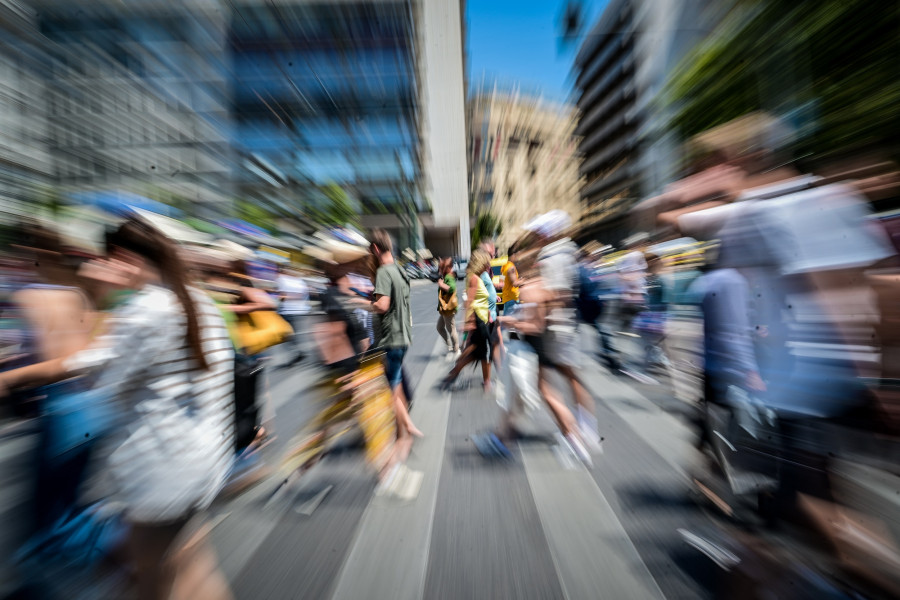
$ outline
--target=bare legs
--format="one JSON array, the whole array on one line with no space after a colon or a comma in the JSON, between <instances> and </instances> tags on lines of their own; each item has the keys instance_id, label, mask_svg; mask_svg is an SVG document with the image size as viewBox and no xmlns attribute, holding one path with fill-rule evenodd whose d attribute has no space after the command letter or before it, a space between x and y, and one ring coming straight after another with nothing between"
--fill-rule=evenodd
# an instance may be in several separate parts
<instances>
[{"instance_id":1,"label":"bare legs","mask_svg":"<svg viewBox=\"0 0 900 600\"><path fill-rule=\"evenodd\" d=\"M226 600L232 598L226 579L219 569L215 554L206 537L207 532L202 530L186 541L180 539L185 522L172 525L149 525L133 524L129 541L137 577L138 597L142 600L176 600L191 598L206 600Z\"/></svg>"},{"instance_id":2,"label":"bare legs","mask_svg":"<svg viewBox=\"0 0 900 600\"><path fill-rule=\"evenodd\" d=\"M408 411L406 399L403 390L403 386L398 383L392 390L392 399L397 425L397 460L403 462L407 459L412 447L413 437L424 437L424 434L414 425Z\"/></svg>"},{"instance_id":3,"label":"bare legs","mask_svg":"<svg viewBox=\"0 0 900 600\"><path fill-rule=\"evenodd\" d=\"M483 387L485 392L490 392L492 388L491 379L490 380L491 372L491 364L490 360L482 360L481 363L483 382Z\"/></svg>"},{"instance_id":4,"label":"bare legs","mask_svg":"<svg viewBox=\"0 0 900 600\"><path fill-rule=\"evenodd\" d=\"M573 394L575 402L590 414L594 414L594 402L593 398L581 382L574 370L571 366L556 366L557 369L570 384Z\"/></svg>"},{"instance_id":5,"label":"bare legs","mask_svg":"<svg viewBox=\"0 0 900 600\"><path fill-rule=\"evenodd\" d=\"M443 385L448 385L455 381L463 369L468 365L479 360L475 355L475 346L470 344L463 350L462 354L457 361L454 366L442 382ZM483 383L486 390L490 390L490 377L491 367L490 360L480 360L482 369Z\"/></svg>"},{"instance_id":6,"label":"bare legs","mask_svg":"<svg viewBox=\"0 0 900 600\"><path fill-rule=\"evenodd\" d=\"M540 366L538 377L538 389L542 398L547 405L554 417L561 432L566 435L572 432L575 428L576 421L573 414L568 408L565 403L557 394L547 379L546 367Z\"/></svg>"}]
</instances>

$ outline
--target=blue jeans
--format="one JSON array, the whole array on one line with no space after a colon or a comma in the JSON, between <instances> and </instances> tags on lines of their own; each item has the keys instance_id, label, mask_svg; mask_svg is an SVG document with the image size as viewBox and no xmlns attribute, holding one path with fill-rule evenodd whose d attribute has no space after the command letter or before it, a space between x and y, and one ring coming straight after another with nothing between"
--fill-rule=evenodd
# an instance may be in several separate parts
<instances>
[{"instance_id":1,"label":"blue jeans","mask_svg":"<svg viewBox=\"0 0 900 600\"><path fill-rule=\"evenodd\" d=\"M392 390L402 383L403 376L402 363L408 348L406 347L387 348L386 355L385 374Z\"/></svg>"}]
</instances>

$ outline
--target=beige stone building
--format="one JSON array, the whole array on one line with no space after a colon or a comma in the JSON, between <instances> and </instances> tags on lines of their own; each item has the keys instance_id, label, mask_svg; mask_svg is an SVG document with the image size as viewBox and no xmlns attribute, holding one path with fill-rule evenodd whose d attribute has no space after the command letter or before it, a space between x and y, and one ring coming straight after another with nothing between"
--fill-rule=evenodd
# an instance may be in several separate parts
<instances>
[{"instance_id":1,"label":"beige stone building","mask_svg":"<svg viewBox=\"0 0 900 600\"><path fill-rule=\"evenodd\" d=\"M469 127L468 146L470 165L470 193L472 218L488 210L504 225L497 242L502 252L520 235L522 226L532 217L552 209L567 211L575 224L581 216L579 166L575 128L575 115L572 107L551 104L538 99L494 90L473 96L469 103Z\"/></svg>"}]
</instances>

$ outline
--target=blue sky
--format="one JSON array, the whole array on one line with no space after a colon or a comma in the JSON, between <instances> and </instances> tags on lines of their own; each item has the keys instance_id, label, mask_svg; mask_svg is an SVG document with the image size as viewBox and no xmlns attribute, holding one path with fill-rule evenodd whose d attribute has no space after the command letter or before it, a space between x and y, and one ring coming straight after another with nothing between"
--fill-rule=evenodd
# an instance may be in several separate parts
<instances>
[{"instance_id":1,"label":"blue sky","mask_svg":"<svg viewBox=\"0 0 900 600\"><path fill-rule=\"evenodd\" d=\"M570 75L575 49L563 50L560 43L558 23L566 0L467 0L467 34L470 86L473 91L481 85L482 77L489 82L495 80L507 86L515 82L519 83L524 91L532 93L541 92L545 98L560 101L566 100L572 88ZM607 0L586 0L588 27L595 22Z\"/></svg>"}]
</instances>

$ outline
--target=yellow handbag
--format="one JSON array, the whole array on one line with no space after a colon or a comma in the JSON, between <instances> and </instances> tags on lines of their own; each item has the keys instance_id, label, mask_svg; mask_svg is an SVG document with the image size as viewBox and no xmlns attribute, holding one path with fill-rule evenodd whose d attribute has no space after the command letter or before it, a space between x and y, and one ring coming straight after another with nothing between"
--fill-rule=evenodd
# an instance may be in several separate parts
<instances>
[{"instance_id":1,"label":"yellow handbag","mask_svg":"<svg viewBox=\"0 0 900 600\"><path fill-rule=\"evenodd\" d=\"M289 323L273 310L265 310L238 315L237 330L237 336L243 352L249 355L254 355L283 342L294 333Z\"/></svg>"},{"instance_id":2,"label":"yellow handbag","mask_svg":"<svg viewBox=\"0 0 900 600\"><path fill-rule=\"evenodd\" d=\"M439 302L438 311L442 314L451 314L456 312L458 307L458 298L456 292L449 294L440 290L439 291Z\"/></svg>"}]
</instances>

